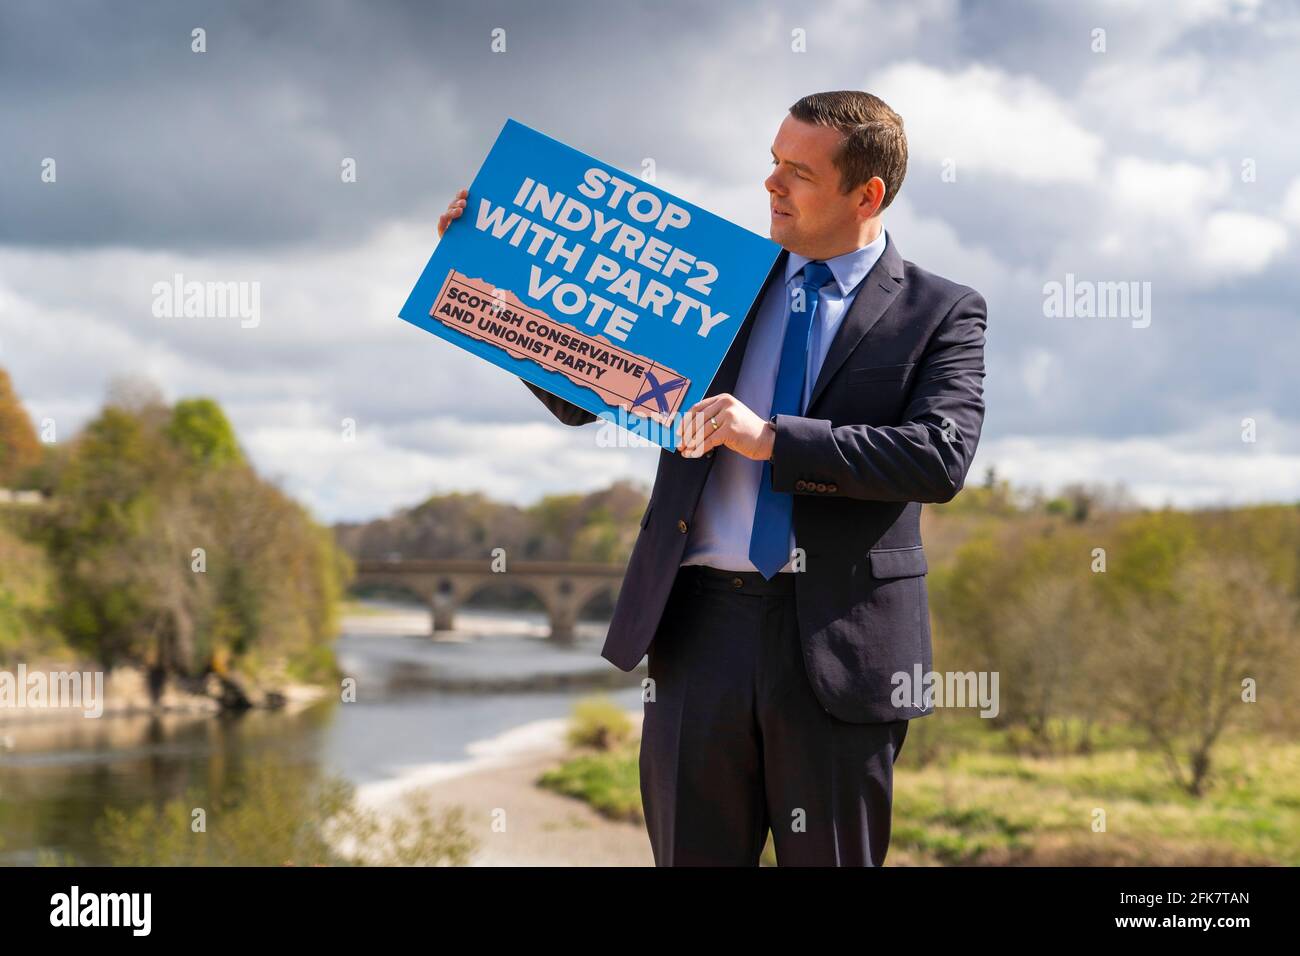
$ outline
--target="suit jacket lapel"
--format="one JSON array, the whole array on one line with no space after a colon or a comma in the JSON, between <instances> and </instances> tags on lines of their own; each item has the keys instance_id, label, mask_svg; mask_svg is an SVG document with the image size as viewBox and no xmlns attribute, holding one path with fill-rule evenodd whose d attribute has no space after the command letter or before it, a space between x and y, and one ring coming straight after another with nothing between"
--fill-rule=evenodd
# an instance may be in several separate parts
<instances>
[{"instance_id":1,"label":"suit jacket lapel","mask_svg":"<svg viewBox=\"0 0 1300 956\"><path fill-rule=\"evenodd\" d=\"M833 340L805 408L805 416L810 411L831 378L892 303L902 287L903 263L891 239L887 237L886 246L880 258L864 279L849 311L843 320Z\"/></svg>"}]
</instances>

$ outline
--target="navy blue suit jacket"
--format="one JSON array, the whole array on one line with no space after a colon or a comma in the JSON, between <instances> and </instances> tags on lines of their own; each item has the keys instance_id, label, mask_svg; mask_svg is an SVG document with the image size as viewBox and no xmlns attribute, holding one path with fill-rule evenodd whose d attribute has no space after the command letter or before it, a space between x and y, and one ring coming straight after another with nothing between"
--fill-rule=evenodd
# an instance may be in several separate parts
<instances>
[{"instance_id":1,"label":"navy blue suit jacket","mask_svg":"<svg viewBox=\"0 0 1300 956\"><path fill-rule=\"evenodd\" d=\"M928 715L934 708L919 701L892 702L896 673L912 681L931 670L932 657L925 556L918 523L923 502L949 502L964 484L982 429L986 302L975 290L924 271L899 256L891 237L835 335L803 416L777 415L773 460L773 489L793 495L795 546L805 551L806 569L796 573L797 613L807 675L826 712L851 723L877 723ZM715 452L694 460L664 450L601 655L626 672L640 664L657 630ZM706 395L732 392L762 295L758 296ZM577 426L597 420L595 415L526 382L561 422ZM780 254L767 280L784 275L786 254Z\"/></svg>"}]
</instances>

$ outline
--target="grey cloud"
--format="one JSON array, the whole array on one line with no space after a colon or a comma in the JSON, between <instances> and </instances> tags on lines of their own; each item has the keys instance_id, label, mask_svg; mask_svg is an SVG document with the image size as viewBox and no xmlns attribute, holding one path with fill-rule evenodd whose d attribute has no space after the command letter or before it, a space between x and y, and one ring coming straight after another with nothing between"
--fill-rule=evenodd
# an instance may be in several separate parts
<instances>
[{"instance_id":1,"label":"grey cloud","mask_svg":"<svg viewBox=\"0 0 1300 956\"><path fill-rule=\"evenodd\" d=\"M1287 33L1270 8L1255 25L1225 21L1189 26L1112 5L698 3L295 3L4 4L0 25L0 356L34 413L84 417L95 408L111 376L131 371L155 376L172 397L203 392L223 400L244 432L333 428L345 416L382 438L392 461L471 462L508 477L510 489L557 489L590 477L557 462L520 464L504 449L466 457L474 430L552 420L516 381L395 318L433 243L432 222L454 188L467 183L507 114L630 170L648 156L699 185L698 201L750 202L737 183L791 101L808 90L855 87L892 62L914 60L955 74L973 63L1037 81L1105 145L1099 184L1039 185L965 169L954 184L918 158L887 221L907 259L984 291L989 303L987 447L1002 439L1177 438L1213 418L1259 414L1295 421L1297 242L1262 272L1207 288L1173 256L1131 270L1095 252L1115 218L1105 181L1119 155L1164 162L1257 159L1259 183L1234 185L1222 208L1269 216L1299 165L1300 133L1286 123L1296 71L1283 57ZM1149 121L1168 99L1144 80L1173 56L1204 57L1211 80L1187 94L1231 101L1248 134L1216 153L1186 157ZM261 279L266 316L256 331L152 319L148 286L180 267L197 279ZM1088 280L1153 280L1156 299L1152 329L1131 329L1121 320L1046 320L1040 288L1068 268ZM269 460L291 486L336 516L367 517L404 502L369 493L365 469L353 461L330 471L328 445L320 461ZM1137 79L1123 109L1124 82L1088 100L1089 73L1104 64ZM1031 398L1022 370L1041 356L1053 364L1041 398ZM599 461L617 459L649 480L654 453L609 451ZM1088 30L1108 25L1110 50L1101 60L1088 50ZM789 29L808 26L810 54L789 56ZM375 230L395 223L416 226L388 245L374 242ZM105 258L118 246L152 251L157 261ZM487 52L491 28L507 29L507 55ZM58 185L38 181L43 156L58 160ZM209 53L189 52L191 27L207 29ZM358 183L339 182L340 159L358 159ZM1124 236L1136 261L1148 236L1132 227ZM1172 228L1152 240L1195 242Z\"/></svg>"}]
</instances>

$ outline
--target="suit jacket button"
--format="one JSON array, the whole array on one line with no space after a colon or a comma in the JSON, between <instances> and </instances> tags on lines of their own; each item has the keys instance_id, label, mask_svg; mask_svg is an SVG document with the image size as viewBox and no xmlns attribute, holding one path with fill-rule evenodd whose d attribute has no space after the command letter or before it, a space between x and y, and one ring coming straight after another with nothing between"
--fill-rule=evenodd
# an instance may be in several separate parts
<instances>
[{"instance_id":1,"label":"suit jacket button","mask_svg":"<svg viewBox=\"0 0 1300 956\"><path fill-rule=\"evenodd\" d=\"M679 519L677 526L679 531L684 534L688 531L688 526L685 520Z\"/></svg>"},{"instance_id":2,"label":"suit jacket button","mask_svg":"<svg viewBox=\"0 0 1300 956\"><path fill-rule=\"evenodd\" d=\"M827 491L834 493L837 491L837 485L832 483L827 486Z\"/></svg>"},{"instance_id":3,"label":"suit jacket button","mask_svg":"<svg viewBox=\"0 0 1300 956\"><path fill-rule=\"evenodd\" d=\"M795 483L795 490L800 491L806 490L807 486L807 482L803 480L797 480Z\"/></svg>"},{"instance_id":4,"label":"suit jacket button","mask_svg":"<svg viewBox=\"0 0 1300 956\"><path fill-rule=\"evenodd\" d=\"M828 491L826 483L816 483L816 492L824 492Z\"/></svg>"},{"instance_id":5,"label":"suit jacket button","mask_svg":"<svg viewBox=\"0 0 1300 956\"><path fill-rule=\"evenodd\" d=\"M733 588L739 589L743 587L743 580L738 577L734 577L732 581Z\"/></svg>"}]
</instances>

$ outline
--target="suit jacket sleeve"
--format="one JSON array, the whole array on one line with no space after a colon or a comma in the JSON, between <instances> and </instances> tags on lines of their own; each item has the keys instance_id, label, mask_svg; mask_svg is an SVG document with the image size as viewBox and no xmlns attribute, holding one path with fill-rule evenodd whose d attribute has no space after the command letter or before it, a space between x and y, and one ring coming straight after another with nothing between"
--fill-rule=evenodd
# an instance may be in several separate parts
<instances>
[{"instance_id":1,"label":"suit jacket sleeve","mask_svg":"<svg viewBox=\"0 0 1300 956\"><path fill-rule=\"evenodd\" d=\"M574 426L581 426L596 420L596 415L531 383L521 379L524 385L537 396L558 420L567 425Z\"/></svg>"},{"instance_id":2,"label":"suit jacket sleeve","mask_svg":"<svg viewBox=\"0 0 1300 956\"><path fill-rule=\"evenodd\" d=\"M772 460L772 488L777 492L886 501L948 502L961 490L977 446L985 410L983 395L984 362L983 354L987 316L985 299L972 290L958 300L936 329L924 353L900 424L887 426L847 425L832 427L829 420L777 414ZM835 485L835 491L796 490L796 481Z\"/></svg>"}]
</instances>

